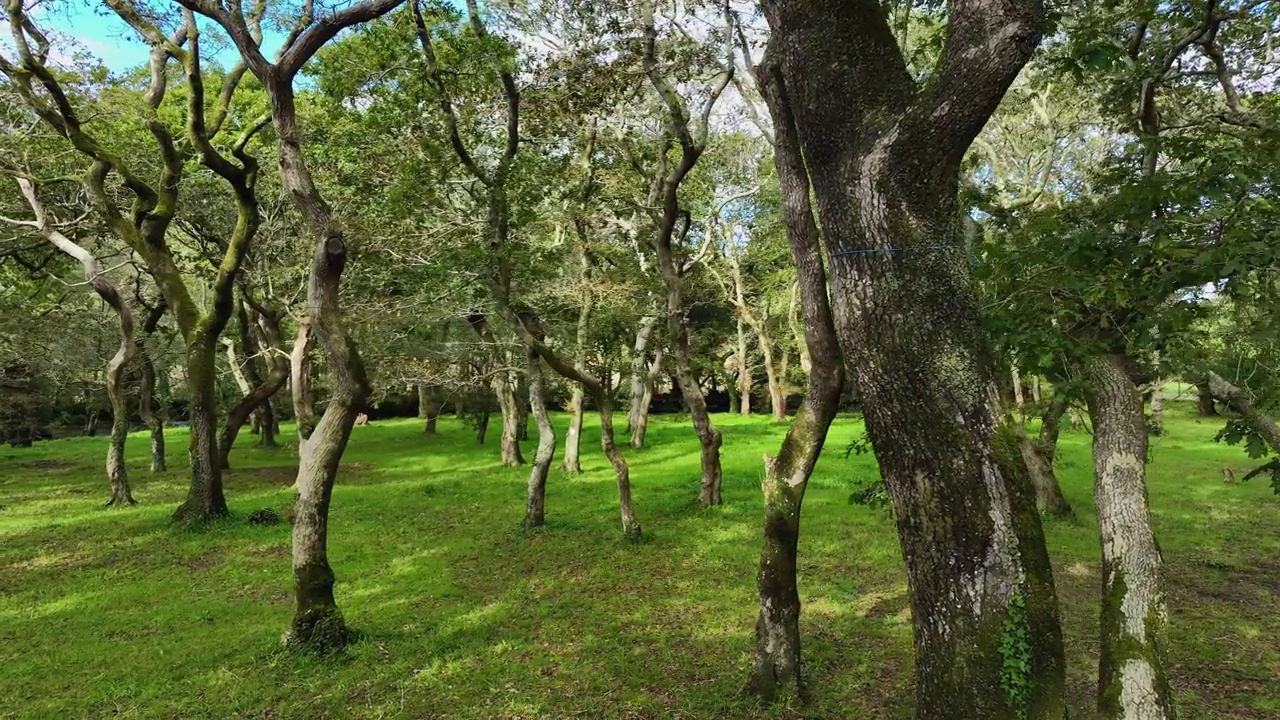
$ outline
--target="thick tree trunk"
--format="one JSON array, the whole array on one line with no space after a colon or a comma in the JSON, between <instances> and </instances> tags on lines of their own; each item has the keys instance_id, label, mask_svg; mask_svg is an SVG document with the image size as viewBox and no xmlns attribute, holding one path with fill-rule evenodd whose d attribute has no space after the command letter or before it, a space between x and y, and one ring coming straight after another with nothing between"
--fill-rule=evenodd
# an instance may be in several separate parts
<instances>
[{"instance_id":1,"label":"thick tree trunk","mask_svg":"<svg viewBox=\"0 0 1280 720\"><path fill-rule=\"evenodd\" d=\"M1036 0L951 5L943 59L926 86L917 85L877 4L869 1L766 0L764 4L811 176L830 265L832 307L842 347L856 376L871 440L891 499L908 576L916 651L916 717L923 720L963 717L975 720L1064 718L1065 664L1052 573L1028 472L1010 433L1000 430L992 393L996 380L988 340L983 334L963 246L957 194L961 159L1037 44L1043 9Z\"/></svg>"},{"instance_id":2,"label":"thick tree trunk","mask_svg":"<svg viewBox=\"0 0 1280 720\"><path fill-rule=\"evenodd\" d=\"M755 75L772 117L775 130L774 158L781 185L784 218L798 277L794 293L800 295L805 324L802 357L812 358L805 396L776 458L765 456L765 476L762 485L765 502L764 540L758 572L759 611L752 668L744 690L770 703L780 695L804 696L799 623L801 608L797 582L797 555L801 506L809 478L821 452L830 425L836 413L843 384L843 362L827 296L827 280L821 256L819 234L810 204L809 183L784 85L771 49Z\"/></svg>"},{"instance_id":3,"label":"thick tree trunk","mask_svg":"<svg viewBox=\"0 0 1280 720\"><path fill-rule=\"evenodd\" d=\"M1228 408L1235 412L1276 452L1280 454L1280 429L1275 420L1255 407L1246 391L1232 384L1216 373L1210 372L1207 381L1213 395Z\"/></svg>"},{"instance_id":4,"label":"thick tree trunk","mask_svg":"<svg viewBox=\"0 0 1280 720\"><path fill-rule=\"evenodd\" d=\"M1056 453L1061 419L1067 409L1067 403L1063 395L1056 395L1050 403L1043 416L1039 437L1033 441L1020 426L1015 427L1022 456L1027 465L1035 491L1037 509L1043 513L1060 517L1073 517L1073 511L1063 494L1053 466Z\"/></svg>"},{"instance_id":5,"label":"thick tree trunk","mask_svg":"<svg viewBox=\"0 0 1280 720\"><path fill-rule=\"evenodd\" d=\"M509 467L518 467L525 463L519 444L520 422L520 407L509 374L504 371L495 375L492 384L498 403L502 418L501 453L502 465Z\"/></svg>"},{"instance_id":6,"label":"thick tree trunk","mask_svg":"<svg viewBox=\"0 0 1280 720\"><path fill-rule=\"evenodd\" d=\"M745 323L740 317L737 322L737 343L735 351L735 358L737 369L737 382L736 386L738 397L739 408L738 412L742 416L751 416L751 396L753 381L749 363L748 348ZM772 372L770 368L768 372Z\"/></svg>"},{"instance_id":7,"label":"thick tree trunk","mask_svg":"<svg viewBox=\"0 0 1280 720\"><path fill-rule=\"evenodd\" d=\"M298 320L298 327L290 358L291 397L300 445L310 438L316 424L316 414L311 381L311 356L310 351L313 340L310 316L304 314Z\"/></svg>"},{"instance_id":8,"label":"thick tree trunk","mask_svg":"<svg viewBox=\"0 0 1280 720\"><path fill-rule=\"evenodd\" d=\"M187 375L189 390L188 412L190 437L189 452L191 480L187 498L173 513L173 521L199 524L226 516L228 512L222 485L221 467L218 455L216 425L216 389L215 358L217 338L204 333L197 333L188 341L187 360Z\"/></svg>"},{"instance_id":9,"label":"thick tree trunk","mask_svg":"<svg viewBox=\"0 0 1280 720\"><path fill-rule=\"evenodd\" d=\"M556 446L556 436L547 409L543 362L535 350L530 348L527 352L529 392L531 410L538 428L538 444L531 470L528 485L526 515L523 523L526 528L539 527L545 523L545 492L548 473L554 458Z\"/></svg>"},{"instance_id":10,"label":"thick tree trunk","mask_svg":"<svg viewBox=\"0 0 1280 720\"><path fill-rule=\"evenodd\" d=\"M1140 391L1126 369L1126 358L1118 354L1089 359L1086 368L1086 398L1093 421L1093 447L1095 471L1095 490L1102 550L1102 577L1101 652L1099 670L1098 707L1101 717L1109 719L1161 720L1174 717L1173 696L1164 672L1162 654L1167 616L1162 585L1162 558L1151 528L1145 480L1148 434Z\"/></svg>"},{"instance_id":11,"label":"thick tree trunk","mask_svg":"<svg viewBox=\"0 0 1280 720\"><path fill-rule=\"evenodd\" d=\"M1219 415L1215 404L1215 397L1212 391L1208 380L1199 380L1195 385L1197 392L1197 411L1200 416L1211 417Z\"/></svg>"},{"instance_id":12,"label":"thick tree trunk","mask_svg":"<svg viewBox=\"0 0 1280 720\"><path fill-rule=\"evenodd\" d=\"M425 420L429 418L431 414L430 407L432 403L431 393L432 394L430 386L425 383L419 383L416 385L418 400L418 418Z\"/></svg>"}]
</instances>

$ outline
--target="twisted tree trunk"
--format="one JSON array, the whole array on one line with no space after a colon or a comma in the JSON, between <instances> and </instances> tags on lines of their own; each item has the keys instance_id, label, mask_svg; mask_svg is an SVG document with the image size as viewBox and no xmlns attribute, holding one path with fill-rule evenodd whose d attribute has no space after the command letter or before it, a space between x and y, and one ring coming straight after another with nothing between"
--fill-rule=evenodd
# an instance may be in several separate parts
<instances>
[{"instance_id":1,"label":"twisted tree trunk","mask_svg":"<svg viewBox=\"0 0 1280 720\"><path fill-rule=\"evenodd\" d=\"M554 458L556 443L555 432L547 410L543 362L534 349L530 348L526 350L529 385L529 394L532 413L538 428L538 444L528 483L527 504L524 526L528 528L543 526L545 520L545 494L547 477Z\"/></svg>"},{"instance_id":2,"label":"twisted tree trunk","mask_svg":"<svg viewBox=\"0 0 1280 720\"><path fill-rule=\"evenodd\" d=\"M982 329L964 252L957 195L960 165L965 153L1038 43L1043 8L1038 0L950 4L942 59L926 85L916 83L878 4L870 0L765 0L763 4L809 170L830 264L832 310L843 350L849 359L866 412L866 425L891 499L907 570L916 649L916 716L922 719L1064 718L1064 657L1052 573L1026 467L1009 435L999 430L991 349ZM1016 674L1010 678L1010 653L1016 653Z\"/></svg>"},{"instance_id":3,"label":"twisted tree trunk","mask_svg":"<svg viewBox=\"0 0 1280 720\"><path fill-rule=\"evenodd\" d=\"M1091 358L1086 365L1086 398L1093 423L1093 446L1095 473L1095 493L1101 538L1103 579L1098 701L1100 717L1111 719L1161 720L1174 717L1173 696L1166 677L1162 655L1167 617L1162 584L1162 557L1151 529L1145 480L1148 433L1140 390L1127 371L1127 360L1120 354Z\"/></svg>"},{"instance_id":4,"label":"twisted tree trunk","mask_svg":"<svg viewBox=\"0 0 1280 720\"><path fill-rule=\"evenodd\" d=\"M639 431L640 441L636 442L637 431L647 424L648 404L644 402L646 389L651 387L648 383L649 378L647 349L658 319L653 316L646 316L641 319L637 329L631 362L630 409L628 417L627 431L632 434L631 447L643 447L643 430Z\"/></svg>"},{"instance_id":5,"label":"twisted tree trunk","mask_svg":"<svg viewBox=\"0 0 1280 720\"><path fill-rule=\"evenodd\" d=\"M737 322L737 342L734 355L737 368L737 382L736 386L738 397L739 408L738 413L742 416L751 416L751 395L753 384L749 362L745 323L741 317ZM771 373L771 368L766 370Z\"/></svg>"},{"instance_id":6,"label":"twisted tree trunk","mask_svg":"<svg viewBox=\"0 0 1280 720\"><path fill-rule=\"evenodd\" d=\"M1039 437L1032 441L1020 425L1015 425L1019 448L1026 464L1035 490L1037 507L1040 512L1059 517L1070 517L1074 514L1070 505L1064 497L1053 467L1056 452L1061 420L1067 409L1067 400L1059 393L1051 401L1043 416Z\"/></svg>"},{"instance_id":7,"label":"twisted tree trunk","mask_svg":"<svg viewBox=\"0 0 1280 720\"><path fill-rule=\"evenodd\" d=\"M784 220L797 270L797 286L805 322L804 343L812 363L808 377L806 394L776 458L766 455L763 487L765 502L764 540L757 577L760 607L755 633L756 642L751 671L745 690L766 701L774 701L780 693L804 697L799 621L801 606L797 583L797 557L800 514L807 483L823 447L829 427L837 411L843 380L843 362L827 296L827 280L820 250L820 239L810 203L810 186L784 82L776 64L776 47L771 45L755 74L775 126L774 158L782 191Z\"/></svg>"},{"instance_id":8,"label":"twisted tree trunk","mask_svg":"<svg viewBox=\"0 0 1280 720\"><path fill-rule=\"evenodd\" d=\"M269 308L264 307L256 313L265 336L264 350L270 355L268 376L264 379L255 371L246 375L257 382L229 412L221 435L219 461L223 469L229 468L229 456L239 431L252 414L264 407L269 408L269 401L289 381L290 365L276 359L275 354L284 352L278 314ZM246 366L251 366L255 359L248 354L256 348L252 340L251 319L242 306L240 312L242 345L245 349ZM274 417L264 417L262 424L262 438L264 442L271 434L270 424L274 422Z\"/></svg>"},{"instance_id":9,"label":"twisted tree trunk","mask_svg":"<svg viewBox=\"0 0 1280 720\"><path fill-rule=\"evenodd\" d=\"M223 492L221 469L217 445L216 420L216 378L215 361L218 335L205 331L193 333L188 342L186 366L190 396L188 406L190 440L188 449L191 479L186 500L174 512L173 519L178 522L202 523L228 515L228 510Z\"/></svg>"}]
</instances>

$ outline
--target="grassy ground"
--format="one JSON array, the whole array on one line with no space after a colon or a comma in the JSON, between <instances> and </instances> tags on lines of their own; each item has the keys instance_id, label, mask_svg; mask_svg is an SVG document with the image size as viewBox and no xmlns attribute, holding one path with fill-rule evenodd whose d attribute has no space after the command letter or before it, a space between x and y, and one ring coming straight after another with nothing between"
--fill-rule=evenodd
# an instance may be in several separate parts
<instances>
[{"instance_id":1,"label":"grassy ground","mask_svg":"<svg viewBox=\"0 0 1280 720\"><path fill-rule=\"evenodd\" d=\"M880 510L847 504L849 492L876 472L869 456L842 459L843 449L862 429L856 419L838 419L806 501L801 549L804 642L815 700L809 707L759 709L736 695L749 663L755 608L754 570L759 542L761 454L776 451L782 431L765 420L721 416L725 437L726 506L703 512L690 503L697 490L697 445L689 426L658 418L649 449L631 452L636 503L647 541L636 546L620 540L613 479L590 431L585 476L551 476L546 530L527 536L519 531L526 471L498 466L495 445L476 446L463 426L443 420L440 436L423 438L418 421L391 421L356 429L333 501L330 547L340 605L363 639L342 658L292 657L278 643L291 612L288 526L250 527L242 519L257 507L288 507L292 452L238 448L225 488L236 519L199 535L170 528L166 520L185 490L181 469L156 477L145 472L145 438L130 440L137 508L103 511L102 439L61 440L0 455L0 717L509 718L910 718L911 637L904 576L892 521ZM1247 468L1242 452L1211 443L1217 425L1172 410L1168 434L1154 443L1149 489L1158 536L1164 550L1171 617L1170 670L1186 719L1280 717L1280 505L1263 481L1224 487L1220 467ZM1087 434L1065 433L1060 474L1080 521L1049 523L1047 531L1063 608L1073 718L1092 717L1099 577ZM184 456L185 437L175 430L170 446Z\"/></svg>"}]
</instances>

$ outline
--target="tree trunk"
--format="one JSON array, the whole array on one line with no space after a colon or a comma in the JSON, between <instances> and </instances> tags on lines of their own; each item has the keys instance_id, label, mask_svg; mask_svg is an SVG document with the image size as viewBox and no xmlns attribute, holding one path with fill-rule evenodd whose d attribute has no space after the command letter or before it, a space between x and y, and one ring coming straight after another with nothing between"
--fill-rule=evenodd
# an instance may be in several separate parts
<instances>
[{"instance_id":1,"label":"tree trunk","mask_svg":"<svg viewBox=\"0 0 1280 720\"><path fill-rule=\"evenodd\" d=\"M657 317L647 316L641 319L637 329L633 354L631 360L631 398L627 429L634 437L637 427L641 424L640 415L646 407L643 402L648 376L648 361L647 346L657 323ZM631 447L643 447L643 441L638 446L633 442Z\"/></svg>"},{"instance_id":2,"label":"tree trunk","mask_svg":"<svg viewBox=\"0 0 1280 720\"><path fill-rule=\"evenodd\" d=\"M491 413L487 410L483 410L479 415L476 426L476 438L477 444L483 445L485 442Z\"/></svg>"},{"instance_id":3,"label":"tree trunk","mask_svg":"<svg viewBox=\"0 0 1280 720\"><path fill-rule=\"evenodd\" d=\"M962 717L978 720L1064 717L1065 662L1051 567L1027 469L1011 436L998 427L991 348L983 332L964 252L957 195L961 160L1037 44L1043 9L1036 0L950 5L944 57L926 86L917 85L877 4L868 0L768 0L764 3L812 181L830 265L832 307L842 347L856 377L874 450L890 496L907 571L916 649L916 716L922 720Z\"/></svg>"},{"instance_id":4,"label":"tree trunk","mask_svg":"<svg viewBox=\"0 0 1280 720\"><path fill-rule=\"evenodd\" d=\"M228 515L228 510L223 492L221 472L217 444L216 421L216 385L215 360L217 337L206 333L195 333L188 342L187 357L187 375L189 391L188 409L190 438L189 449L191 480L187 498L173 513L174 522L201 524Z\"/></svg>"},{"instance_id":5,"label":"tree trunk","mask_svg":"<svg viewBox=\"0 0 1280 720\"><path fill-rule=\"evenodd\" d=\"M1099 668L1098 705L1101 718L1156 720L1174 717L1173 696L1164 672L1162 655L1167 618L1161 578L1162 560L1150 523L1145 480L1148 434L1140 391L1126 370L1126 358L1118 354L1089 359L1086 366L1086 398L1093 423L1095 488L1102 552L1102 577L1101 651Z\"/></svg>"},{"instance_id":6,"label":"tree trunk","mask_svg":"<svg viewBox=\"0 0 1280 720\"><path fill-rule=\"evenodd\" d=\"M801 369L806 377L811 373L812 365L811 352L806 341L806 330L798 320L797 312L800 290L798 283L794 283L791 289L788 316L788 321L798 349Z\"/></svg>"},{"instance_id":7,"label":"tree trunk","mask_svg":"<svg viewBox=\"0 0 1280 720\"><path fill-rule=\"evenodd\" d=\"M1016 421L1020 424L1025 424L1026 419L1025 406L1025 396L1023 388L1021 375L1017 366L1013 365L1011 369L1011 380L1014 396Z\"/></svg>"},{"instance_id":8,"label":"tree trunk","mask_svg":"<svg viewBox=\"0 0 1280 720\"><path fill-rule=\"evenodd\" d=\"M1163 381L1157 380L1153 385L1151 392L1150 409L1149 429L1152 434L1158 436L1162 435L1164 430L1163 419Z\"/></svg>"},{"instance_id":9,"label":"tree trunk","mask_svg":"<svg viewBox=\"0 0 1280 720\"><path fill-rule=\"evenodd\" d=\"M429 418L431 414L430 407L432 402L431 395L431 388L425 383L419 383L416 385L418 398L418 418L424 420Z\"/></svg>"},{"instance_id":10,"label":"tree trunk","mask_svg":"<svg viewBox=\"0 0 1280 720\"><path fill-rule=\"evenodd\" d=\"M737 388L739 407L739 415L744 416L751 416L751 395L753 383L749 362L745 323L740 317L737 322L737 344L735 352L735 358L737 366ZM773 372L769 368L767 372Z\"/></svg>"},{"instance_id":11,"label":"tree trunk","mask_svg":"<svg viewBox=\"0 0 1280 720\"><path fill-rule=\"evenodd\" d=\"M529 393L531 409L538 428L538 444L528 483L526 516L523 523L526 528L539 527L545 523L545 490L548 473L554 458L556 446L556 435L547 410L543 362L534 349L530 348L527 352Z\"/></svg>"},{"instance_id":12,"label":"tree trunk","mask_svg":"<svg viewBox=\"0 0 1280 720\"><path fill-rule=\"evenodd\" d=\"M519 444L520 420L520 408L508 373L504 371L495 375L492 384L498 403L502 417L501 454L502 465L509 467L518 467L525 463Z\"/></svg>"},{"instance_id":13,"label":"tree trunk","mask_svg":"<svg viewBox=\"0 0 1280 720\"><path fill-rule=\"evenodd\" d=\"M1035 490L1037 507L1040 512L1059 517L1071 517L1074 513L1063 494L1053 466L1056 453L1061 417L1066 413L1067 403L1063 395L1056 395L1043 415L1040 433L1036 440L1032 440L1020 426L1016 427L1019 448L1026 464Z\"/></svg>"},{"instance_id":14,"label":"tree trunk","mask_svg":"<svg viewBox=\"0 0 1280 720\"><path fill-rule=\"evenodd\" d=\"M665 350L660 347L655 350L654 355L645 379L640 402L636 411L629 444L633 448L643 448L645 445L651 407L657 379L661 373Z\"/></svg>"},{"instance_id":15,"label":"tree trunk","mask_svg":"<svg viewBox=\"0 0 1280 720\"><path fill-rule=\"evenodd\" d=\"M1197 392L1197 411L1199 415L1207 417L1213 417L1218 415L1217 409L1215 403L1215 398L1208 380L1199 380L1195 385Z\"/></svg>"},{"instance_id":16,"label":"tree trunk","mask_svg":"<svg viewBox=\"0 0 1280 720\"><path fill-rule=\"evenodd\" d=\"M89 437L95 437L97 433L97 427L99 419L99 412L96 410L90 410L88 414L85 426L82 434Z\"/></svg>"},{"instance_id":17,"label":"tree trunk","mask_svg":"<svg viewBox=\"0 0 1280 720\"><path fill-rule=\"evenodd\" d=\"M278 429L278 420L274 405L274 396L265 400L259 409L259 413L262 420L258 448L274 448L279 446L276 437ZM287 374L289 369L288 364L282 362L278 363L284 367L283 373Z\"/></svg>"},{"instance_id":18,"label":"tree trunk","mask_svg":"<svg viewBox=\"0 0 1280 720\"><path fill-rule=\"evenodd\" d=\"M162 413L158 410L156 400L157 376L154 363L148 351L143 347L141 354L142 381L140 394L139 413L149 430L151 445L151 472L157 473L166 471L166 460L164 418Z\"/></svg>"},{"instance_id":19,"label":"tree trunk","mask_svg":"<svg viewBox=\"0 0 1280 720\"><path fill-rule=\"evenodd\" d=\"M566 438L565 458L562 468L565 473L578 474L582 472L580 456L581 439L584 415L584 392L581 387L574 387L568 408L570 416L569 426Z\"/></svg>"},{"instance_id":20,"label":"tree trunk","mask_svg":"<svg viewBox=\"0 0 1280 720\"><path fill-rule=\"evenodd\" d=\"M299 436L299 448L311 436L316 424L316 414L311 382L311 360L310 351L313 340L310 316L304 314L298 320L298 327L290 359L291 394L297 431Z\"/></svg>"},{"instance_id":21,"label":"tree trunk","mask_svg":"<svg viewBox=\"0 0 1280 720\"><path fill-rule=\"evenodd\" d=\"M843 362L827 296L827 280L821 256L819 234L810 204L809 183L785 90L772 47L755 73L775 126L774 158L781 186L784 219L798 278L794 294L800 295L805 324L802 357L812 358L805 396L776 458L765 455L765 476L762 485L765 502L764 540L758 572L759 612L755 633L756 641L751 673L744 690L770 703L783 693L804 698L799 621L801 606L797 583L797 556L800 514L807 483L823 447L828 429L838 408L843 382Z\"/></svg>"},{"instance_id":22,"label":"tree trunk","mask_svg":"<svg viewBox=\"0 0 1280 720\"><path fill-rule=\"evenodd\" d=\"M264 332L266 342L261 345L271 355L269 374L264 380L255 369L250 372L258 348L252 340L251 319L242 306L239 313L241 329L242 346L245 350L246 378L256 383L229 412L221 436L219 446L219 461L221 469L229 469L229 456L240 429L252 415L265 405L269 407L269 400L288 383L291 365L275 360L275 352L283 352L283 344L277 315L268 309L262 313L255 313ZM269 418L263 421L264 426L273 420ZM264 431L264 439L271 431Z\"/></svg>"},{"instance_id":23,"label":"tree trunk","mask_svg":"<svg viewBox=\"0 0 1280 720\"><path fill-rule=\"evenodd\" d=\"M1280 454L1280 428L1273 418L1258 410L1253 404L1244 390L1232 384L1216 373L1210 372L1207 381L1213 395L1228 408L1237 413L1246 424L1261 436L1266 443L1276 452Z\"/></svg>"},{"instance_id":24,"label":"tree trunk","mask_svg":"<svg viewBox=\"0 0 1280 720\"><path fill-rule=\"evenodd\" d=\"M785 423L787 416L787 405L786 396L778 373L774 365L774 358L772 344L766 334L758 331L757 334L765 368L768 390L770 397L771 409L775 423Z\"/></svg>"}]
</instances>

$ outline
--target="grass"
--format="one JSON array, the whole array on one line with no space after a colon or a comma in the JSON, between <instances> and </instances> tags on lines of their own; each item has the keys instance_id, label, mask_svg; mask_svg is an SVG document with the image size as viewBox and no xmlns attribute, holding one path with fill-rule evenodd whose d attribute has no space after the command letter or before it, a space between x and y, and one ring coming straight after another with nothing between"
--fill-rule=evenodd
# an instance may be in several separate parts
<instances>
[{"instance_id":1,"label":"grass","mask_svg":"<svg viewBox=\"0 0 1280 720\"><path fill-rule=\"evenodd\" d=\"M448 419L436 437L423 437L418 421L388 421L356 429L333 500L329 542L339 604L363 639L340 658L292 656L278 642L292 612L288 526L250 527L243 518L258 507L288 508L293 452L257 450L245 436L225 481L235 518L200 534L173 529L167 518L184 493L184 473L147 474L145 437L130 438L130 466L138 507L104 511L103 438L68 439L2 453L0 473L0 717L359 718L909 718L912 710L912 644L905 578L893 524L884 511L847 504L850 492L877 472L869 455L842 459L843 448L861 432L860 420L839 418L805 502L801 547L804 651L815 699L808 707L759 708L737 694L749 664L756 604L754 577L759 541L761 455L777 449L783 430L763 418L716 417L724 432L725 506L707 511L695 508L698 460L691 428L660 417L651 428L651 448L628 453L644 543L621 539L613 480L589 427L583 476L551 475L546 529L529 535L519 530L527 470L500 468L495 444L476 446L468 429ZM1154 441L1149 490L1156 530L1164 551L1171 622L1169 669L1185 718L1275 718L1280 714L1280 502L1262 481L1224 487L1220 467L1248 468L1243 452L1211 442L1218 424L1168 409L1167 435ZM1091 718L1097 647L1098 545L1087 434L1066 432L1059 473L1080 520L1046 525L1063 611L1073 718ZM174 465L185 452L185 436L173 430Z\"/></svg>"}]
</instances>

